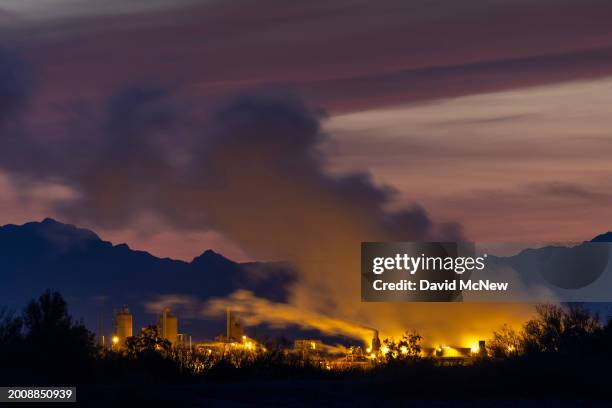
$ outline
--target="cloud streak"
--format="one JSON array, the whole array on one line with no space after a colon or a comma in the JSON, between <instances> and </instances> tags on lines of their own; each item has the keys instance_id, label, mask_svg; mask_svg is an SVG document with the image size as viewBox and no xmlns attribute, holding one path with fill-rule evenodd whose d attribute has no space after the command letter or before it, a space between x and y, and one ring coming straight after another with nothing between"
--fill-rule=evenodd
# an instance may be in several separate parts
<instances>
[{"instance_id":1,"label":"cloud streak","mask_svg":"<svg viewBox=\"0 0 612 408\"><path fill-rule=\"evenodd\" d=\"M459 4L452 1L437 2L435 6L424 2L391 0L383 4L352 1L339 3L315 2L290 3L273 1L262 5L247 1L167 4L159 10L162 1L147 9L122 10L116 15L81 15L12 27L7 34L21 44L38 67L43 68L49 80L43 93L58 103L65 103L67 86L71 95L102 99L111 90L134 78L190 83L188 96L206 104L207 97L218 97L262 85L291 86L317 105L326 106L333 114L406 102L416 102L576 80L598 78L612 74L612 30L608 22L612 17L612 6L606 2L567 0L555 2L518 2L470 0ZM110 54L114 63L106 63ZM77 79L80 86L71 85Z\"/></svg>"}]
</instances>

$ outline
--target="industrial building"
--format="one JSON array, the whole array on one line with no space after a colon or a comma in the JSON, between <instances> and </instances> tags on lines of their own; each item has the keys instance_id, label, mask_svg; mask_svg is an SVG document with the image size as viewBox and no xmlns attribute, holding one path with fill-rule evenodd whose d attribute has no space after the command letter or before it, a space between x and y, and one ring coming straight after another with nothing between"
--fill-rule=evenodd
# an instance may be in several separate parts
<instances>
[{"instance_id":1,"label":"industrial building","mask_svg":"<svg viewBox=\"0 0 612 408\"><path fill-rule=\"evenodd\" d=\"M173 347L191 347L191 337L178 332L178 317L172 313L169 308L164 308L161 313L158 322L156 326L159 337L168 340ZM125 305L122 309L114 312L114 330L112 338L111 348L118 350L124 349L128 338L133 336L133 316ZM104 336L100 335L100 344L104 346Z\"/></svg>"},{"instance_id":2,"label":"industrial building","mask_svg":"<svg viewBox=\"0 0 612 408\"><path fill-rule=\"evenodd\" d=\"M478 357L486 356L486 343L484 340L480 340L477 345L470 347L451 346L445 345L434 347L422 348L421 352L421 356L435 359L440 363L446 365L459 365L467 363Z\"/></svg>"},{"instance_id":3,"label":"industrial building","mask_svg":"<svg viewBox=\"0 0 612 408\"><path fill-rule=\"evenodd\" d=\"M226 311L226 342L238 341L242 340L245 333L244 329L241 325L237 319L232 313L230 308L228 307Z\"/></svg>"},{"instance_id":4,"label":"industrial building","mask_svg":"<svg viewBox=\"0 0 612 408\"><path fill-rule=\"evenodd\" d=\"M226 311L226 322L225 333L216 337L214 341L198 343L193 349L191 337L178 332L179 326L177 316L171 312L169 308L164 308L159 317L156 327L159 336L169 341L172 347L187 348L205 354L220 356L234 355L234 353L251 353L266 352L265 347L253 339L248 337L243 326L236 315L228 307ZM321 364L330 369L367 368L374 366L377 362L386 360L389 349L381 344L378 330L370 329L373 334L370 345L347 347L326 345L320 339L298 339L294 341L292 349L285 349L284 353L298 355L302 360L317 364ZM480 340L478 344L471 347L462 347L442 345L435 347L425 347L421 348L420 356L434 359L443 365L465 364L471 362L476 357L486 355L485 341ZM125 346L126 340L133 335L133 318L127 306L114 313L114 320L115 328L111 345L113 349L122 350Z\"/></svg>"},{"instance_id":5,"label":"industrial building","mask_svg":"<svg viewBox=\"0 0 612 408\"><path fill-rule=\"evenodd\" d=\"M311 339L300 339L294 341L293 351L299 354L303 360L321 360L324 350L324 345L321 340Z\"/></svg>"},{"instance_id":6,"label":"industrial building","mask_svg":"<svg viewBox=\"0 0 612 408\"><path fill-rule=\"evenodd\" d=\"M159 321L158 326L158 333L160 337L165 339L169 341L172 346L177 346L178 334L178 321L177 317L170 312L169 308L165 307L162 311Z\"/></svg>"},{"instance_id":7,"label":"industrial building","mask_svg":"<svg viewBox=\"0 0 612 408\"><path fill-rule=\"evenodd\" d=\"M228 353L241 352L255 353L267 350L255 340L247 336L243 327L237 317L232 313L230 308L226 309L226 334L217 336L214 341L198 343L195 347L196 351L207 354L224 355Z\"/></svg>"},{"instance_id":8,"label":"industrial building","mask_svg":"<svg viewBox=\"0 0 612 408\"><path fill-rule=\"evenodd\" d=\"M120 349L125 347L125 343L128 337L132 337L133 333L133 318L128 308L125 306L114 314L114 321L115 329L114 334L112 337L112 347Z\"/></svg>"}]
</instances>

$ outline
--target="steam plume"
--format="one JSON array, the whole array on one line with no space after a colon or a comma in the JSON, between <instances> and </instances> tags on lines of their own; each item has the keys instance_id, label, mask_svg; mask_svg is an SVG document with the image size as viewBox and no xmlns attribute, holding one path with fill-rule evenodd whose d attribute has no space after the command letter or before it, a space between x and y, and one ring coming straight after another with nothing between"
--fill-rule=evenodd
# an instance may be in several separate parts
<instances>
[{"instance_id":1,"label":"steam plume","mask_svg":"<svg viewBox=\"0 0 612 408\"><path fill-rule=\"evenodd\" d=\"M490 333L492 320L503 324L509 314L486 314L475 305L433 305L365 304L359 300L359 250L361 241L456 240L462 237L460 227L455 224L437 224L418 203L397 211L389 211L395 195L393 188L374 184L367 172L332 176L325 171L326 161L318 148L330 137L321 130L324 113L310 108L295 95L260 93L239 96L223 105L204 123L192 118L169 91L133 87L112 98L98 125L82 126L91 130L85 134L69 132L49 150L35 143L28 151L46 153L31 156L38 166L12 166L3 153L0 165L24 178L50 178L70 186L79 198L64 203L60 210L68 217L112 228L151 214L175 228L220 231L256 258L289 260L299 268L299 281L292 286L289 304L274 304L239 292L227 300L211 302L209 312L216 312L221 301L248 312L250 321L280 324L292 320L335 332L353 332L362 339L361 329L345 327L340 321L359 322L380 329L383 334L398 335L406 329L417 328L427 335L438 336L451 333L454 339L466 332Z\"/></svg>"}]
</instances>

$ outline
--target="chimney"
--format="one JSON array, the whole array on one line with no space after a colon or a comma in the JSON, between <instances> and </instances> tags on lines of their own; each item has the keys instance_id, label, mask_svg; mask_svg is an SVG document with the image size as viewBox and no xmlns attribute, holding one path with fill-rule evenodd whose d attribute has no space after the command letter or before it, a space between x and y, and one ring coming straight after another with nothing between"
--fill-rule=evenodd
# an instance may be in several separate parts
<instances>
[{"instance_id":1,"label":"chimney","mask_svg":"<svg viewBox=\"0 0 612 408\"><path fill-rule=\"evenodd\" d=\"M231 312L229 307L227 307L226 310L226 337L228 342L231 341Z\"/></svg>"},{"instance_id":2,"label":"chimney","mask_svg":"<svg viewBox=\"0 0 612 408\"><path fill-rule=\"evenodd\" d=\"M374 336L371 343L371 351L374 353L378 352L380 350L381 342L380 342L378 330L374 330Z\"/></svg>"}]
</instances>

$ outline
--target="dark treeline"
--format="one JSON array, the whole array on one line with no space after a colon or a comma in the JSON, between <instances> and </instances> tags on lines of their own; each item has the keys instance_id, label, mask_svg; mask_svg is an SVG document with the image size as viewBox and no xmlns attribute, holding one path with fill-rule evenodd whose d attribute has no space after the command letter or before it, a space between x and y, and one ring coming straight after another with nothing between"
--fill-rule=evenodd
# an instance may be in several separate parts
<instances>
[{"instance_id":1,"label":"dark treeline","mask_svg":"<svg viewBox=\"0 0 612 408\"><path fill-rule=\"evenodd\" d=\"M269 398L265 391L274 382L277 396L304 380L318 391L330 393L330 398L350 396L375 400L382 394L386 399L475 398L525 398L605 400L609 398L610 370L612 359L612 324L603 322L579 306L538 305L536 315L517 332L506 325L493 333L486 350L471 364L459 366L444 366L434 360L418 357L420 336L413 331L398 342L384 341L391 351L386 358L370 370L329 370L323 366L273 348L261 353L234 353L219 357L171 347L167 341L160 338L154 325L129 339L121 352L104 350L96 346L94 335L81 323L70 318L66 303L59 293L48 291L28 304L20 314L0 309L0 385L74 385L93 392L99 402L112 403L118 394L112 390L134 387L148 390L133 398L150 398L159 402L161 393L174 387L203 387L211 393L230 384L238 389L254 383L264 385L249 388L246 394L231 394L236 398L256 397L261 392L261 402Z\"/></svg>"}]
</instances>

